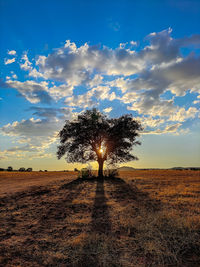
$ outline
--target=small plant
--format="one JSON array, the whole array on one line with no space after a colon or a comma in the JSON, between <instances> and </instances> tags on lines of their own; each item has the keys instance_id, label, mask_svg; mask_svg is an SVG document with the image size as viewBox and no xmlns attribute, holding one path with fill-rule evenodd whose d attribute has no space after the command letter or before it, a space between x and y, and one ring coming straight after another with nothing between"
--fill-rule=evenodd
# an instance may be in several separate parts
<instances>
[{"instance_id":1,"label":"small plant","mask_svg":"<svg viewBox=\"0 0 200 267\"><path fill-rule=\"evenodd\" d=\"M10 165L7 169L7 171L13 171L13 169Z\"/></svg>"},{"instance_id":2,"label":"small plant","mask_svg":"<svg viewBox=\"0 0 200 267\"><path fill-rule=\"evenodd\" d=\"M118 176L119 174L117 169L108 169L104 171L104 176L108 178L114 178Z\"/></svg>"},{"instance_id":3,"label":"small plant","mask_svg":"<svg viewBox=\"0 0 200 267\"><path fill-rule=\"evenodd\" d=\"M18 171L23 172L27 170L23 167L22 167L18 169L20 170Z\"/></svg>"},{"instance_id":4,"label":"small plant","mask_svg":"<svg viewBox=\"0 0 200 267\"><path fill-rule=\"evenodd\" d=\"M90 169L86 168L82 168L80 172L79 170L79 173L78 177L80 178L87 179L92 177L92 173Z\"/></svg>"}]
</instances>

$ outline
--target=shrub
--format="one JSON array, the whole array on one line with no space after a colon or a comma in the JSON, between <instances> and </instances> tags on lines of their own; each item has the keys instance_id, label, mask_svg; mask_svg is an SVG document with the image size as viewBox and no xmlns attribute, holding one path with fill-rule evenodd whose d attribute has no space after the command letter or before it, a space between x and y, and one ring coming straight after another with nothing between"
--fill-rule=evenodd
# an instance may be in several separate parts
<instances>
[{"instance_id":1,"label":"shrub","mask_svg":"<svg viewBox=\"0 0 200 267\"><path fill-rule=\"evenodd\" d=\"M119 174L117 169L108 169L104 171L104 176L110 178L114 178L118 176Z\"/></svg>"},{"instance_id":2,"label":"shrub","mask_svg":"<svg viewBox=\"0 0 200 267\"><path fill-rule=\"evenodd\" d=\"M10 165L7 169L7 171L13 171L13 169Z\"/></svg>"},{"instance_id":3,"label":"shrub","mask_svg":"<svg viewBox=\"0 0 200 267\"><path fill-rule=\"evenodd\" d=\"M80 172L79 171L79 176L77 177L85 179L90 178L92 177L92 173L90 169L86 168L82 168Z\"/></svg>"},{"instance_id":4,"label":"shrub","mask_svg":"<svg viewBox=\"0 0 200 267\"><path fill-rule=\"evenodd\" d=\"M18 168L20 169L18 170L22 172L26 170L25 169L24 167L20 167L22 168Z\"/></svg>"}]
</instances>

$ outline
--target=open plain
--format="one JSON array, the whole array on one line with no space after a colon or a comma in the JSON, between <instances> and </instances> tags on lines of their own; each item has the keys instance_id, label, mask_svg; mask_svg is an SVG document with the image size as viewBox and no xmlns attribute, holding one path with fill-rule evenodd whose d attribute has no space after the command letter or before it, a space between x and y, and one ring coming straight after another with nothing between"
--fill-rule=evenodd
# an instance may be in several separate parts
<instances>
[{"instance_id":1,"label":"open plain","mask_svg":"<svg viewBox=\"0 0 200 267\"><path fill-rule=\"evenodd\" d=\"M15 266L73 266L78 267L85 266L121 266L126 267L131 266L135 267L144 266L176 266L187 267L200 266L200 171L150 170L120 171L119 177L106 179L91 178L86 180L78 178L76 172L32 172L28 173L12 172L0 172L0 266L10 267Z\"/></svg>"}]
</instances>

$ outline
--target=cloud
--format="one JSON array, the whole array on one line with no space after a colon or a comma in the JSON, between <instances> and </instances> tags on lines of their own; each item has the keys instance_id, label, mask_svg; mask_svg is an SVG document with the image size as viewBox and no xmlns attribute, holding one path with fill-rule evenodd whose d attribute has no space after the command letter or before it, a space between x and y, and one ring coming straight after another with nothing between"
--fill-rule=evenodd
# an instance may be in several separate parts
<instances>
[{"instance_id":1,"label":"cloud","mask_svg":"<svg viewBox=\"0 0 200 267\"><path fill-rule=\"evenodd\" d=\"M18 78L16 74L12 74L12 78L15 79L17 79Z\"/></svg>"},{"instance_id":2,"label":"cloud","mask_svg":"<svg viewBox=\"0 0 200 267\"><path fill-rule=\"evenodd\" d=\"M27 110L31 110L34 111L33 115L35 115L39 117L47 118L51 119L50 118L68 119L73 118L76 114L77 113L73 112L73 108L68 107L56 108L52 108L36 107L32 107Z\"/></svg>"},{"instance_id":3,"label":"cloud","mask_svg":"<svg viewBox=\"0 0 200 267\"><path fill-rule=\"evenodd\" d=\"M115 92L110 93L110 87L108 86L98 86L93 88L86 93L82 95L74 95L70 97L66 98L65 103L70 106L76 106L86 108L86 107L90 107L96 105L98 105L100 100L108 100L113 101L113 100L118 98L115 93Z\"/></svg>"},{"instance_id":4,"label":"cloud","mask_svg":"<svg viewBox=\"0 0 200 267\"><path fill-rule=\"evenodd\" d=\"M38 116L43 118L32 118L25 120L20 121L16 121L11 124L10 123L0 128L0 132L5 136L7 136L14 140L16 144L17 143L22 144L10 148L4 151L5 153L14 154L19 154L24 152L28 153L32 153L31 156L36 155L39 153L43 153L53 144L58 140L58 133L62 128L66 119L72 119L77 113L72 113L73 109L71 108L62 108L58 109L48 108L32 107L31 110L35 111L33 115Z\"/></svg>"},{"instance_id":5,"label":"cloud","mask_svg":"<svg viewBox=\"0 0 200 267\"><path fill-rule=\"evenodd\" d=\"M20 64L20 68L26 71L28 70L32 70L32 63L29 61L27 53L28 52L24 53L24 56L23 54L21 61L22 59L22 63Z\"/></svg>"},{"instance_id":6,"label":"cloud","mask_svg":"<svg viewBox=\"0 0 200 267\"><path fill-rule=\"evenodd\" d=\"M179 131L179 129L182 124L180 123L176 123L178 124L168 125L163 129L150 130L146 130L141 133L143 134L158 134L156 135L165 134L169 134L167 133L174 134L179 134L178 129Z\"/></svg>"},{"instance_id":7,"label":"cloud","mask_svg":"<svg viewBox=\"0 0 200 267\"><path fill-rule=\"evenodd\" d=\"M16 51L15 50L11 50L6 53L9 55L16 55Z\"/></svg>"},{"instance_id":8,"label":"cloud","mask_svg":"<svg viewBox=\"0 0 200 267\"><path fill-rule=\"evenodd\" d=\"M200 112L194 107L191 107L187 110L186 110L183 108L181 108L176 112L170 116L169 120L174 121L184 122L185 120L195 118L196 114Z\"/></svg>"},{"instance_id":9,"label":"cloud","mask_svg":"<svg viewBox=\"0 0 200 267\"><path fill-rule=\"evenodd\" d=\"M3 86L17 89L20 94L33 104L40 103L51 103L62 100L66 104L71 107L88 108L86 107L98 106L101 102L106 100L111 102L117 99L137 116L143 118L145 126L156 130L157 124L164 132L163 128L168 121L182 123L189 119L196 119L197 109L190 105L187 109L177 106L176 98L182 97L186 94L196 93L200 93L200 57L196 50L200 45L200 35L198 34L176 39L172 37L172 29L171 28L158 32L149 33L145 40L149 43L140 49L138 42L134 41L121 43L117 48L113 49L106 46L98 45L90 45L86 43L80 46L68 39L62 47L55 49L47 55L39 55L34 59L29 59L26 51L23 55L20 64L20 68L27 72L28 76L32 78L23 82L15 80L11 80L11 76L16 79L13 75L9 75ZM59 119L63 116L62 111L48 110L56 113ZM43 111L35 110L35 115L42 116ZM166 98L165 93L170 92L171 94L170 98ZM189 48L183 51L191 51L190 53L182 52L184 47ZM192 104L198 104L197 100ZM166 127L165 131L170 130ZM135 46L138 45L136 50Z\"/></svg>"},{"instance_id":10,"label":"cloud","mask_svg":"<svg viewBox=\"0 0 200 267\"><path fill-rule=\"evenodd\" d=\"M7 80L6 83L7 87L17 89L20 94L26 98L29 102L34 103L42 102L43 103L49 103L53 100L52 99L49 93L48 83L45 81L40 82L36 82L32 80L28 80L24 82L22 82L14 80Z\"/></svg>"},{"instance_id":11,"label":"cloud","mask_svg":"<svg viewBox=\"0 0 200 267\"><path fill-rule=\"evenodd\" d=\"M106 113L110 113L112 111L112 107L109 107L102 110Z\"/></svg>"},{"instance_id":12,"label":"cloud","mask_svg":"<svg viewBox=\"0 0 200 267\"><path fill-rule=\"evenodd\" d=\"M13 59L5 59L5 62L4 60L5 65L11 64L15 62L15 58L11 58Z\"/></svg>"},{"instance_id":13,"label":"cloud","mask_svg":"<svg viewBox=\"0 0 200 267\"><path fill-rule=\"evenodd\" d=\"M134 51L128 49L122 48L118 48L114 50L106 47L101 47L100 45L96 45L90 46L86 43L78 48L75 43L71 42L67 40L64 46L58 49L54 52L46 57L47 56L39 56L37 62L39 69L43 76L49 79L55 79L60 81L64 81L75 86L81 84L87 83L91 81L93 75L95 70L102 74L113 75L131 75L132 73L136 73L144 67L139 63L145 63L139 59Z\"/></svg>"}]
</instances>

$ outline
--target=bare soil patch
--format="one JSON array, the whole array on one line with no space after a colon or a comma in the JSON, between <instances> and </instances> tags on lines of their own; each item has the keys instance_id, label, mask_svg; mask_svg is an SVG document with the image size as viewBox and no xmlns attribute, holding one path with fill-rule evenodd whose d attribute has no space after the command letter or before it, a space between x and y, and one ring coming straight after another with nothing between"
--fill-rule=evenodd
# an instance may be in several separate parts
<instances>
[{"instance_id":1,"label":"bare soil patch","mask_svg":"<svg viewBox=\"0 0 200 267\"><path fill-rule=\"evenodd\" d=\"M35 186L39 186L62 180L67 178L68 180L77 178L77 173L75 172L35 172L37 171L31 172L10 172L4 171L6 172L0 172L0 197L3 196L25 190L31 187Z\"/></svg>"}]
</instances>

